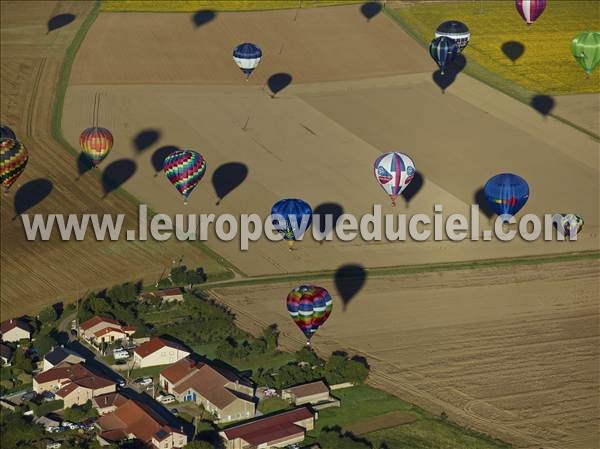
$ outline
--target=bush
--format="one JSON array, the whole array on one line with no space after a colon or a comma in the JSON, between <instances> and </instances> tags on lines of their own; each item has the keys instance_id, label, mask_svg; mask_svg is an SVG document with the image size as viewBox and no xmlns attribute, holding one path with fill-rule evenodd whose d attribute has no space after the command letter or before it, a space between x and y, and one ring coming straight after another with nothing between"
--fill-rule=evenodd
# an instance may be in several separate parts
<instances>
[{"instance_id":1,"label":"bush","mask_svg":"<svg viewBox=\"0 0 600 449\"><path fill-rule=\"evenodd\" d=\"M40 404L36 404L35 402L29 401L28 403L29 409L33 410L36 417L46 416L47 414L64 408L64 404L63 400L54 400L52 401L44 401Z\"/></svg>"},{"instance_id":2,"label":"bush","mask_svg":"<svg viewBox=\"0 0 600 449\"><path fill-rule=\"evenodd\" d=\"M65 409L64 414L65 419L69 421L78 423L83 421L90 417L94 417L98 416L97 410L93 408L91 400L89 400L84 404L80 406L76 405L70 408Z\"/></svg>"}]
</instances>

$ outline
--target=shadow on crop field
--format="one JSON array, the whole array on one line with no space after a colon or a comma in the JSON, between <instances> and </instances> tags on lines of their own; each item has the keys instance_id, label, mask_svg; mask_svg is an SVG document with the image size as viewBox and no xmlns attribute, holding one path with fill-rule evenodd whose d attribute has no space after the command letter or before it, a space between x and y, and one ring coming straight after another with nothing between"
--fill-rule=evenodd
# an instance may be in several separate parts
<instances>
[{"instance_id":1,"label":"shadow on crop field","mask_svg":"<svg viewBox=\"0 0 600 449\"><path fill-rule=\"evenodd\" d=\"M41 202L50 195L53 189L53 183L49 180L40 178L29 181L20 187L15 194L14 201L14 209L15 215L12 220L17 219L17 216L24 213Z\"/></svg>"},{"instance_id":2,"label":"shadow on crop field","mask_svg":"<svg viewBox=\"0 0 600 449\"><path fill-rule=\"evenodd\" d=\"M212 183L218 198L216 205L219 205L224 198L236 188L241 185L248 175L248 169L247 165L239 162L231 162L220 165L213 173L212 178Z\"/></svg>"}]
</instances>

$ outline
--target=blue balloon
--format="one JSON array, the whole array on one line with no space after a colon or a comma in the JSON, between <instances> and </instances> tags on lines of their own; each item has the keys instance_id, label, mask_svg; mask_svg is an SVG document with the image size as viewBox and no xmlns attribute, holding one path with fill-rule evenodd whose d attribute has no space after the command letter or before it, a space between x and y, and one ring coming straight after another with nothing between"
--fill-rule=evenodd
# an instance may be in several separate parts
<instances>
[{"instance_id":1,"label":"blue balloon","mask_svg":"<svg viewBox=\"0 0 600 449\"><path fill-rule=\"evenodd\" d=\"M484 195L491 208L499 215L506 214L515 215L525 204L529 197L529 187L526 181L522 178L514 174L504 173L495 176L488 180L484 187Z\"/></svg>"},{"instance_id":2,"label":"blue balloon","mask_svg":"<svg viewBox=\"0 0 600 449\"><path fill-rule=\"evenodd\" d=\"M440 36L432 40L429 47L430 54L440 68L442 76L446 68L456 57L459 52L459 47L455 40L444 36Z\"/></svg>"},{"instance_id":3,"label":"blue balloon","mask_svg":"<svg viewBox=\"0 0 600 449\"><path fill-rule=\"evenodd\" d=\"M281 216L285 223L279 222L273 218L273 224L276 231L283 235L285 240L295 241L296 237L300 237L310 224L312 220L312 210L309 204L300 199L283 199L274 204L271 211L272 216L276 215ZM301 226L303 219L306 220L306 227Z\"/></svg>"}]
</instances>

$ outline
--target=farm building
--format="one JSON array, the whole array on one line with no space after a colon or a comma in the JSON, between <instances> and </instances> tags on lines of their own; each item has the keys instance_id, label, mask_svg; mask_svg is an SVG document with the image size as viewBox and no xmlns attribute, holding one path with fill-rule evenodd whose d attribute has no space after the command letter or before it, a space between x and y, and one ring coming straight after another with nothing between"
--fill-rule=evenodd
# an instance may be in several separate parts
<instances>
[{"instance_id":1,"label":"farm building","mask_svg":"<svg viewBox=\"0 0 600 449\"><path fill-rule=\"evenodd\" d=\"M331 400L330 391L329 387L322 381L317 381L300 385L285 389L282 392L282 399L286 399L296 405L309 404L316 404L322 402L326 402Z\"/></svg>"},{"instance_id":2,"label":"farm building","mask_svg":"<svg viewBox=\"0 0 600 449\"><path fill-rule=\"evenodd\" d=\"M145 367L162 365L175 363L184 358L190 355L190 352L177 343L159 337L155 337L135 348L134 353L134 366L141 368Z\"/></svg>"},{"instance_id":3,"label":"farm building","mask_svg":"<svg viewBox=\"0 0 600 449\"><path fill-rule=\"evenodd\" d=\"M216 369L206 363L198 362L186 358L162 371L159 378L161 387L169 393L173 394L178 401L192 401L203 406L207 410L217 416L218 422L226 422L253 417L255 413L254 388L250 382L232 373Z\"/></svg>"},{"instance_id":4,"label":"farm building","mask_svg":"<svg viewBox=\"0 0 600 449\"><path fill-rule=\"evenodd\" d=\"M157 298L161 299L161 303L166 303L175 301L180 302L184 301L183 292L180 288L169 288L171 289L166 289L148 292L144 293L139 296L139 299L143 301L148 299Z\"/></svg>"},{"instance_id":5,"label":"farm building","mask_svg":"<svg viewBox=\"0 0 600 449\"><path fill-rule=\"evenodd\" d=\"M17 342L23 339L30 339L31 335L31 327L24 321L20 319L11 319L1 323L0 326L1 340L7 342Z\"/></svg>"},{"instance_id":6,"label":"farm building","mask_svg":"<svg viewBox=\"0 0 600 449\"><path fill-rule=\"evenodd\" d=\"M278 448L286 446L303 441L305 437L305 432L314 428L315 415L308 407L302 407L293 410L262 418L257 419L250 422L228 428L218 433L223 439L226 449L247 449L260 447L261 449Z\"/></svg>"}]
</instances>

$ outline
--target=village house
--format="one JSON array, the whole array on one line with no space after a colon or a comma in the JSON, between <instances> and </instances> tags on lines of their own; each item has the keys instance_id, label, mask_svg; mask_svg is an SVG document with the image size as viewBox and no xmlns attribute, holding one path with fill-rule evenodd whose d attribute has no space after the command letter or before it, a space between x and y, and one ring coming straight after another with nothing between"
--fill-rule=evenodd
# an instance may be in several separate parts
<instances>
[{"instance_id":1,"label":"village house","mask_svg":"<svg viewBox=\"0 0 600 449\"><path fill-rule=\"evenodd\" d=\"M171 426L164 418L144 404L119 396L123 399L117 405L115 400L115 409L109 413L101 415L95 424L102 430L97 438L102 445L117 443L123 440L136 438L151 449L164 449L183 448L187 443L187 436L182 429Z\"/></svg>"},{"instance_id":2,"label":"village house","mask_svg":"<svg viewBox=\"0 0 600 449\"><path fill-rule=\"evenodd\" d=\"M33 381L33 391L38 394L47 391L54 393L57 399L62 399L64 402L64 407L68 408L74 405L82 405L94 397L116 391L116 383L91 371L85 364L80 363L75 365L68 365L55 367L34 376Z\"/></svg>"},{"instance_id":3,"label":"village house","mask_svg":"<svg viewBox=\"0 0 600 449\"><path fill-rule=\"evenodd\" d=\"M30 326L24 321L20 319L11 319L0 323L0 328L1 340L7 342L17 342L23 339L30 339L32 330Z\"/></svg>"},{"instance_id":4,"label":"village house","mask_svg":"<svg viewBox=\"0 0 600 449\"><path fill-rule=\"evenodd\" d=\"M190 352L177 343L159 337L155 337L150 340L142 344L134 349L134 367L141 368L175 363L184 358L190 355Z\"/></svg>"},{"instance_id":5,"label":"village house","mask_svg":"<svg viewBox=\"0 0 600 449\"><path fill-rule=\"evenodd\" d=\"M2 366L10 366L10 362L12 358L13 354L13 353L12 349L8 346L4 344L0 344L0 358Z\"/></svg>"},{"instance_id":6,"label":"village house","mask_svg":"<svg viewBox=\"0 0 600 449\"><path fill-rule=\"evenodd\" d=\"M62 365L75 365L80 363L85 362L85 359L73 351L68 349L61 346L59 347L55 347L49 352L45 356L43 362L42 371L46 371L57 366Z\"/></svg>"},{"instance_id":7,"label":"village house","mask_svg":"<svg viewBox=\"0 0 600 449\"><path fill-rule=\"evenodd\" d=\"M250 422L231 427L218 433L222 438L226 449L237 449L258 448L262 449L281 448L295 443L299 443L304 440L306 431L314 428L315 415L308 407L303 407L263 418L259 418Z\"/></svg>"},{"instance_id":8,"label":"village house","mask_svg":"<svg viewBox=\"0 0 600 449\"><path fill-rule=\"evenodd\" d=\"M249 381L234 374L223 370L218 370L204 362L197 362L189 358L185 358L161 372L159 378L160 386L167 392L173 394L178 401L192 401L202 406L217 417L217 422L227 422L255 417L254 387Z\"/></svg>"},{"instance_id":9,"label":"village house","mask_svg":"<svg viewBox=\"0 0 600 449\"><path fill-rule=\"evenodd\" d=\"M330 390L328 386L322 381L316 381L310 383L299 385L289 388L283 390L281 395L282 399L288 400L295 405L314 404L331 401Z\"/></svg>"},{"instance_id":10,"label":"village house","mask_svg":"<svg viewBox=\"0 0 600 449\"><path fill-rule=\"evenodd\" d=\"M102 343L112 343L119 340L125 340L135 333L136 329L134 326L121 325L117 320L103 317L95 316L79 325L79 335L89 342L94 346L98 346Z\"/></svg>"},{"instance_id":11,"label":"village house","mask_svg":"<svg viewBox=\"0 0 600 449\"><path fill-rule=\"evenodd\" d=\"M168 289L158 290L144 293L139 296L140 301L144 301L156 298L160 299L162 303L176 302L180 302L184 301L183 292L180 288L170 288Z\"/></svg>"},{"instance_id":12,"label":"village house","mask_svg":"<svg viewBox=\"0 0 600 449\"><path fill-rule=\"evenodd\" d=\"M99 415L107 414L113 412L120 406L125 403L128 399L121 394L117 392L98 396L97 396L92 399L92 403L93 407L97 410Z\"/></svg>"}]
</instances>

